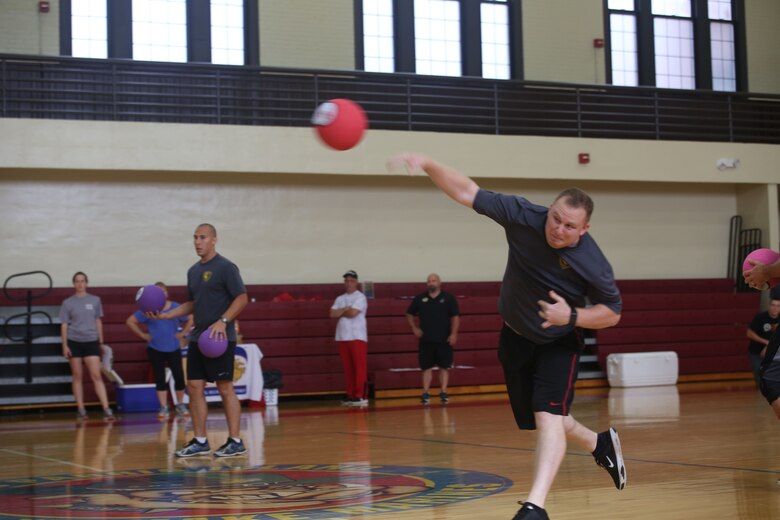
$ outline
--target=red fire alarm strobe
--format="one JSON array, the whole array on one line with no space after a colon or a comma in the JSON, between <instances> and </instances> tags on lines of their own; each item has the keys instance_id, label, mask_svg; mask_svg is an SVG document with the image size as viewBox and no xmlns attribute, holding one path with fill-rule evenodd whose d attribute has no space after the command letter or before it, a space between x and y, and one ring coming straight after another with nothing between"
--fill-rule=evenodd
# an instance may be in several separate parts
<instances>
[{"instance_id":1,"label":"red fire alarm strobe","mask_svg":"<svg viewBox=\"0 0 780 520\"><path fill-rule=\"evenodd\" d=\"M39 12L44 13L48 13L50 10L50 2L46 1L40 1L39 3L38 1L38 6Z\"/></svg>"},{"instance_id":2,"label":"red fire alarm strobe","mask_svg":"<svg viewBox=\"0 0 780 520\"><path fill-rule=\"evenodd\" d=\"M590 157L589 153L579 153L578 156L578 160L579 164L588 164L590 161Z\"/></svg>"},{"instance_id":3,"label":"red fire alarm strobe","mask_svg":"<svg viewBox=\"0 0 780 520\"><path fill-rule=\"evenodd\" d=\"M599 49L604 48L605 44L604 39L600 38L597 38L593 40L593 47L597 49Z\"/></svg>"}]
</instances>

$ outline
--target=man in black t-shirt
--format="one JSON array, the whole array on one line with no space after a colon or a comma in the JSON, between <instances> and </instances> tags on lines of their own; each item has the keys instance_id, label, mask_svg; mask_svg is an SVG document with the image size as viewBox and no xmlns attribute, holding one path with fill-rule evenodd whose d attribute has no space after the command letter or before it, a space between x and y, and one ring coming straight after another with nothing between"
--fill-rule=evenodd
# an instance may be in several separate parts
<instances>
[{"instance_id":1,"label":"man in black t-shirt","mask_svg":"<svg viewBox=\"0 0 780 520\"><path fill-rule=\"evenodd\" d=\"M441 290L441 281L438 274L432 273L427 278L427 291L414 297L406 312L406 318L414 334L419 340L419 363L422 371L423 391L421 402L427 405L430 401L429 391L432 380L433 366L439 367L440 399L445 405L448 401L447 389L449 378L449 370L453 361L453 348L456 344L460 320L458 303L454 296ZM419 317L419 326L414 317Z\"/></svg>"},{"instance_id":2,"label":"man in black t-shirt","mask_svg":"<svg viewBox=\"0 0 780 520\"><path fill-rule=\"evenodd\" d=\"M766 348L772 335L780 323L780 299L771 299L768 310L757 314L751 322L747 330L746 335L750 342L748 346L748 353L752 372L753 372L756 384L760 386L760 366L763 356L763 352Z\"/></svg>"},{"instance_id":3,"label":"man in black t-shirt","mask_svg":"<svg viewBox=\"0 0 780 520\"><path fill-rule=\"evenodd\" d=\"M176 452L176 457L188 457L206 455L212 452L207 439L206 423L208 407L204 392L206 381L215 382L221 398L228 427L228 440L213 453L218 457L231 457L245 454L247 450L240 437L241 404L236 395L233 385L236 341L235 319L248 303L246 290L237 266L216 252L217 230L210 224L202 224L197 227L193 236L196 255L201 259L187 270L188 296L186 302L170 311L152 316L158 319L171 319L193 314L194 328L190 335L187 358L187 389L189 397L194 437L181 449ZM219 339L227 338L228 343L226 351L217 358L206 357L199 351L198 340L200 334L208 329L211 337Z\"/></svg>"},{"instance_id":4,"label":"man in black t-shirt","mask_svg":"<svg viewBox=\"0 0 780 520\"><path fill-rule=\"evenodd\" d=\"M521 197L483 191L473 180L457 171L420 154L401 154L391 159L388 165L391 170L405 169L410 173L421 170L426 173L438 188L455 201L490 218L504 228L509 251L499 302L499 310L504 322L499 341L499 358L503 367L510 401L519 429L538 429L532 488L513 520L548 520L544 504L565 453L568 439L591 452L597 463L609 473L617 489L623 489L626 482L626 472L617 432L612 428L598 434L574 419L570 414L581 348L575 327L597 329L615 326L620 318L622 302L610 264L588 232L593 203L587 194L575 187L561 192L549 208L533 204Z\"/></svg>"}]
</instances>

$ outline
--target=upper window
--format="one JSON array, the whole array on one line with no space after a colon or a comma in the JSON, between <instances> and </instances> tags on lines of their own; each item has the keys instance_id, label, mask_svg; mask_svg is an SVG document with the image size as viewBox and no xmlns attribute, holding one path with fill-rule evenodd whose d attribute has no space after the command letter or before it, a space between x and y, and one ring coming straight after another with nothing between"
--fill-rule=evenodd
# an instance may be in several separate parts
<instances>
[{"instance_id":1,"label":"upper window","mask_svg":"<svg viewBox=\"0 0 780 520\"><path fill-rule=\"evenodd\" d=\"M713 90L736 91L735 29L733 20L731 0L708 0L708 15L711 38L711 51L713 82Z\"/></svg>"},{"instance_id":2,"label":"upper window","mask_svg":"<svg viewBox=\"0 0 780 520\"><path fill-rule=\"evenodd\" d=\"M607 0L610 45L609 52L611 84L633 86L644 84L665 88L695 89L700 88L729 91L737 90L735 28L732 13L734 0L652 0L648 3L631 0ZM644 36L639 27L648 28Z\"/></svg>"},{"instance_id":3,"label":"upper window","mask_svg":"<svg viewBox=\"0 0 780 520\"><path fill-rule=\"evenodd\" d=\"M393 0L363 0L362 4L363 10L363 30L364 64L365 70L375 72L394 72L393 9Z\"/></svg>"},{"instance_id":4,"label":"upper window","mask_svg":"<svg viewBox=\"0 0 780 520\"><path fill-rule=\"evenodd\" d=\"M237 65L245 64L245 39L244 0L211 0L207 3L198 3L188 6L187 0L131 0L127 5L127 13L116 9L109 13L107 8L112 0L70 0L71 35L71 55L78 57L103 58L113 57L130 58L141 60L178 62L211 60L212 63ZM210 34L211 48L204 44L202 48L188 49L188 30L200 34L208 30ZM109 46L109 26L113 31L115 39ZM114 55L109 56L108 48L113 48ZM63 10L63 15L67 17L69 12ZM188 20L193 26L188 28Z\"/></svg>"},{"instance_id":5,"label":"upper window","mask_svg":"<svg viewBox=\"0 0 780 520\"><path fill-rule=\"evenodd\" d=\"M211 18L211 63L235 65L241 65L245 64L244 38L243 0L211 0L210 12Z\"/></svg>"},{"instance_id":6,"label":"upper window","mask_svg":"<svg viewBox=\"0 0 780 520\"><path fill-rule=\"evenodd\" d=\"M639 85L638 74L637 51L637 17L634 11L634 0L609 0L608 7L611 11L609 15L610 30L610 54L612 69L612 81L613 85L630 86L635 86Z\"/></svg>"},{"instance_id":7,"label":"upper window","mask_svg":"<svg viewBox=\"0 0 780 520\"><path fill-rule=\"evenodd\" d=\"M132 7L132 39L133 59L149 61L187 62L187 41L186 0L133 0Z\"/></svg>"},{"instance_id":8,"label":"upper window","mask_svg":"<svg viewBox=\"0 0 780 520\"><path fill-rule=\"evenodd\" d=\"M412 0L413 9L407 10L392 0L361 0L362 14L363 70L375 72L406 72L411 71L421 74L448 76L475 75L489 78L506 79L511 78L510 27L509 0ZM480 67L475 70L466 70L467 55ZM412 65L399 67L399 60L403 61L406 56ZM464 12L469 12L477 23L470 23Z\"/></svg>"},{"instance_id":9,"label":"upper window","mask_svg":"<svg viewBox=\"0 0 780 520\"><path fill-rule=\"evenodd\" d=\"M496 2L482 2L480 11L481 29L482 76L486 78L499 79L510 79L510 54L509 31L509 20L508 7L505 0L500 0Z\"/></svg>"},{"instance_id":10,"label":"upper window","mask_svg":"<svg viewBox=\"0 0 780 520\"><path fill-rule=\"evenodd\" d=\"M652 0L652 7L655 54L655 83L657 87L692 89L696 88L694 53L693 21L691 17L691 0Z\"/></svg>"},{"instance_id":11,"label":"upper window","mask_svg":"<svg viewBox=\"0 0 780 520\"><path fill-rule=\"evenodd\" d=\"M451 76L458 76L462 74L460 19L459 1L455 0L414 0L416 72L420 74Z\"/></svg>"},{"instance_id":12,"label":"upper window","mask_svg":"<svg viewBox=\"0 0 780 520\"><path fill-rule=\"evenodd\" d=\"M93 58L107 58L107 7L106 0L71 0L71 15L72 55L76 57Z\"/></svg>"}]
</instances>

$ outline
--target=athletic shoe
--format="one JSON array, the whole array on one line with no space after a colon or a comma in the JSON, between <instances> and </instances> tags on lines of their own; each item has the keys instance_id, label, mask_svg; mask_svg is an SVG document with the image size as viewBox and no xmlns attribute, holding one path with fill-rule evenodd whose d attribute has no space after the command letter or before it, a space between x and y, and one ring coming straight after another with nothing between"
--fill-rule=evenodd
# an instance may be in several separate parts
<instances>
[{"instance_id":1,"label":"athletic shoe","mask_svg":"<svg viewBox=\"0 0 780 520\"><path fill-rule=\"evenodd\" d=\"M427 391L423 393L420 400L422 404L427 405L425 404L429 404L430 400L430 395Z\"/></svg>"},{"instance_id":2,"label":"athletic shoe","mask_svg":"<svg viewBox=\"0 0 780 520\"><path fill-rule=\"evenodd\" d=\"M447 404L449 400L448 395L446 392L443 391L439 393L439 397L441 401L442 404Z\"/></svg>"},{"instance_id":3,"label":"athletic shoe","mask_svg":"<svg viewBox=\"0 0 780 520\"><path fill-rule=\"evenodd\" d=\"M159 409L158 414L158 418L163 419L168 418L170 414L169 406L165 405Z\"/></svg>"},{"instance_id":4,"label":"athletic shoe","mask_svg":"<svg viewBox=\"0 0 780 520\"><path fill-rule=\"evenodd\" d=\"M81 420L87 420L88 416L87 412L85 408L79 408L76 415L76 419Z\"/></svg>"},{"instance_id":5,"label":"athletic shoe","mask_svg":"<svg viewBox=\"0 0 780 520\"><path fill-rule=\"evenodd\" d=\"M175 407L176 414L180 417L186 417L190 415L189 412L187 405L183 403L178 403Z\"/></svg>"},{"instance_id":6,"label":"athletic shoe","mask_svg":"<svg viewBox=\"0 0 780 520\"><path fill-rule=\"evenodd\" d=\"M355 398L351 398L347 397L341 401L340 404L342 406L351 406L353 402L354 402L359 399Z\"/></svg>"},{"instance_id":7,"label":"athletic shoe","mask_svg":"<svg viewBox=\"0 0 780 520\"><path fill-rule=\"evenodd\" d=\"M104 409L103 420L106 421L112 421L116 420L116 419L111 408L109 407Z\"/></svg>"},{"instance_id":8,"label":"athletic shoe","mask_svg":"<svg viewBox=\"0 0 780 520\"><path fill-rule=\"evenodd\" d=\"M614 428L610 428L609 430L598 434L600 438L604 438L604 445L608 446L600 456L594 455L595 462L607 471L613 479L615 486L618 490L624 489L627 479L627 475L618 434Z\"/></svg>"},{"instance_id":9,"label":"athletic shoe","mask_svg":"<svg viewBox=\"0 0 780 520\"><path fill-rule=\"evenodd\" d=\"M194 437L190 442L186 444L183 448L175 452L176 457L189 457L202 455L206 455L211 453L210 447L208 441L202 443L198 442Z\"/></svg>"},{"instance_id":10,"label":"athletic shoe","mask_svg":"<svg viewBox=\"0 0 780 520\"><path fill-rule=\"evenodd\" d=\"M549 516L545 510L529 502L525 502L513 518L513 520L549 520Z\"/></svg>"},{"instance_id":11,"label":"athletic shoe","mask_svg":"<svg viewBox=\"0 0 780 520\"><path fill-rule=\"evenodd\" d=\"M358 398L352 400L348 406L357 407L361 407L368 406L369 402L368 399L364 399Z\"/></svg>"},{"instance_id":12,"label":"athletic shoe","mask_svg":"<svg viewBox=\"0 0 780 520\"><path fill-rule=\"evenodd\" d=\"M215 457L229 457L243 455L247 453L247 450L242 441L237 442L231 438L229 438L226 443L214 452Z\"/></svg>"}]
</instances>

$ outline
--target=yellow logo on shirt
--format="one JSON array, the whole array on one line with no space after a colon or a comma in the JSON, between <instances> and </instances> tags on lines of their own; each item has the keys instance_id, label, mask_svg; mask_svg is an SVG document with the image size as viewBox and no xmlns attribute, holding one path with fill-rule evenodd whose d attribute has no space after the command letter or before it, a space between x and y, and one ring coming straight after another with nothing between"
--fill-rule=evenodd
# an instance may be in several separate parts
<instances>
[{"instance_id":1,"label":"yellow logo on shirt","mask_svg":"<svg viewBox=\"0 0 780 520\"><path fill-rule=\"evenodd\" d=\"M571 269L571 266L561 257L559 257L559 265L561 269Z\"/></svg>"},{"instance_id":2,"label":"yellow logo on shirt","mask_svg":"<svg viewBox=\"0 0 780 520\"><path fill-rule=\"evenodd\" d=\"M212 276L212 272L211 271L207 271L203 273L203 280L204 282L208 282Z\"/></svg>"}]
</instances>

